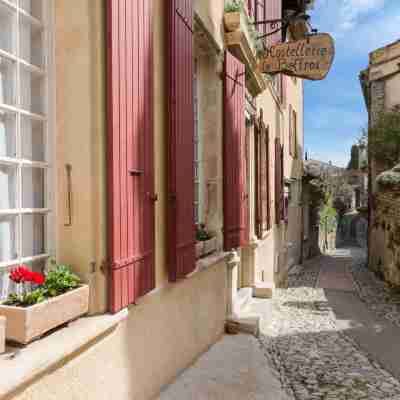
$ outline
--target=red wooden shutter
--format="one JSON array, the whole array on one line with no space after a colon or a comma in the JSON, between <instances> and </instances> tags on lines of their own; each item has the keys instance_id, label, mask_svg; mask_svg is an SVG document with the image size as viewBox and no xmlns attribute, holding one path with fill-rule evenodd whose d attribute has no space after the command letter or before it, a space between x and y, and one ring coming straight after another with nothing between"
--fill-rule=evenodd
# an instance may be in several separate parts
<instances>
[{"instance_id":1,"label":"red wooden shutter","mask_svg":"<svg viewBox=\"0 0 400 400\"><path fill-rule=\"evenodd\" d=\"M282 104L285 108L286 104L287 98L287 76L283 74L280 74L281 80L281 92L282 90L281 98Z\"/></svg>"},{"instance_id":2,"label":"red wooden shutter","mask_svg":"<svg viewBox=\"0 0 400 400\"><path fill-rule=\"evenodd\" d=\"M111 269L110 311L115 312L135 302L138 297L152 290L155 286L154 259L154 180L153 145L153 74L151 66L153 61L151 1L141 1L107 0L107 36L108 50L107 57L108 67L107 71L108 93L107 97L108 117L108 170L109 192L108 206L109 220L109 254Z\"/></svg>"},{"instance_id":3,"label":"red wooden shutter","mask_svg":"<svg viewBox=\"0 0 400 400\"><path fill-rule=\"evenodd\" d=\"M282 200L283 202L282 179L282 173L283 169L282 168L282 149L281 145L280 138L276 138L275 141L275 214L276 224L280 224L283 216L283 207Z\"/></svg>"},{"instance_id":4,"label":"red wooden shutter","mask_svg":"<svg viewBox=\"0 0 400 400\"><path fill-rule=\"evenodd\" d=\"M266 173L265 171L266 188L264 208L264 221L265 229L268 230L271 228L271 211L270 207L271 201L270 190L270 170L269 135L269 131L268 127L265 131L265 156L266 160L265 164Z\"/></svg>"},{"instance_id":5,"label":"red wooden shutter","mask_svg":"<svg viewBox=\"0 0 400 400\"><path fill-rule=\"evenodd\" d=\"M282 18L282 0L268 0L266 3L266 20L276 20ZM270 46L282 42L282 29L269 36L267 38L267 45ZM277 23L266 24L266 33L271 33L275 31L279 28L282 27L282 23L279 22Z\"/></svg>"},{"instance_id":6,"label":"red wooden shutter","mask_svg":"<svg viewBox=\"0 0 400 400\"><path fill-rule=\"evenodd\" d=\"M263 140L262 136L261 121L261 115L259 121L255 128L255 165L256 187L256 219L255 223L256 229L256 233L258 238L262 238L263 234L263 223L264 215L263 217L262 196L262 144L261 146Z\"/></svg>"},{"instance_id":7,"label":"red wooden shutter","mask_svg":"<svg viewBox=\"0 0 400 400\"><path fill-rule=\"evenodd\" d=\"M292 111L293 117L292 121L293 141L293 154L294 158L298 158L298 146L297 127L297 114L295 110Z\"/></svg>"},{"instance_id":8,"label":"red wooden shutter","mask_svg":"<svg viewBox=\"0 0 400 400\"><path fill-rule=\"evenodd\" d=\"M193 82L194 78L193 29L193 7L192 0L171 0L167 2L168 12L167 35L168 43L167 47L168 67L168 145L169 149L168 160L168 194L169 198L168 211L168 264L170 281L175 281L184 277L195 270L196 259L195 252L195 220L194 197L195 193L194 182L194 100Z\"/></svg>"},{"instance_id":9,"label":"red wooden shutter","mask_svg":"<svg viewBox=\"0 0 400 400\"><path fill-rule=\"evenodd\" d=\"M256 143L256 158L257 196L257 204L256 208L257 212L256 224L258 237L262 238L264 232L270 229L269 218L270 220L269 200L270 202L269 193L269 142L268 131L264 124L263 115L263 111L261 108L259 122L257 126Z\"/></svg>"},{"instance_id":10,"label":"red wooden shutter","mask_svg":"<svg viewBox=\"0 0 400 400\"><path fill-rule=\"evenodd\" d=\"M256 22L261 22L266 20L266 12L265 1L267 0L255 0L255 18ZM263 34L267 33L267 24L262 24L256 26L259 33Z\"/></svg>"},{"instance_id":11,"label":"red wooden shutter","mask_svg":"<svg viewBox=\"0 0 400 400\"><path fill-rule=\"evenodd\" d=\"M293 130L292 111L292 107L290 104L288 109L289 119L289 152L292 157L293 155Z\"/></svg>"},{"instance_id":12,"label":"red wooden shutter","mask_svg":"<svg viewBox=\"0 0 400 400\"><path fill-rule=\"evenodd\" d=\"M247 0L247 5L248 13L250 17L254 18L255 16L256 11L255 10L255 0Z\"/></svg>"},{"instance_id":13,"label":"red wooden shutter","mask_svg":"<svg viewBox=\"0 0 400 400\"><path fill-rule=\"evenodd\" d=\"M228 251L245 245L248 241L248 197L246 179L246 158L245 153L246 149L245 102L245 65L227 51L225 57L224 102L224 248Z\"/></svg>"}]
</instances>

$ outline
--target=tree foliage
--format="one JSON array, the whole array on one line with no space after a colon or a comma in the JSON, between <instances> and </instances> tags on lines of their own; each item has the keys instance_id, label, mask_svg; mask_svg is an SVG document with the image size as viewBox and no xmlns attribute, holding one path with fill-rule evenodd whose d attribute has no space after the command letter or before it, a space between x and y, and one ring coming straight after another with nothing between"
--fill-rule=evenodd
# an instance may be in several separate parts
<instances>
[{"instance_id":1,"label":"tree foliage","mask_svg":"<svg viewBox=\"0 0 400 400\"><path fill-rule=\"evenodd\" d=\"M382 113L375 124L368 130L368 145L370 153L375 159L385 164L389 169L400 161L400 109L395 109L390 111Z\"/></svg>"}]
</instances>

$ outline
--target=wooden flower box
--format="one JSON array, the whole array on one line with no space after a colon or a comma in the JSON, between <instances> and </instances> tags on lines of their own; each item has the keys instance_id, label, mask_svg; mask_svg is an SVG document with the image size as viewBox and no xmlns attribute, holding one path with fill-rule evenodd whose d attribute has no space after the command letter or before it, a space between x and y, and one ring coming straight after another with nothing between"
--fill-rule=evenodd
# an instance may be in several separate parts
<instances>
[{"instance_id":1,"label":"wooden flower box","mask_svg":"<svg viewBox=\"0 0 400 400\"><path fill-rule=\"evenodd\" d=\"M217 239L216 237L212 237L211 239L203 241L200 241L196 243L196 255L197 259L209 255L215 251L216 251L217 247Z\"/></svg>"},{"instance_id":2,"label":"wooden flower box","mask_svg":"<svg viewBox=\"0 0 400 400\"><path fill-rule=\"evenodd\" d=\"M224 15L224 22L225 30L228 32L233 32L240 29L242 15L241 12L237 11L238 12L225 12Z\"/></svg>"},{"instance_id":3,"label":"wooden flower box","mask_svg":"<svg viewBox=\"0 0 400 400\"><path fill-rule=\"evenodd\" d=\"M0 305L0 316L6 317L6 339L10 341L22 344L27 344L51 330L79 317L87 313L89 305L89 288L86 284L82 286L64 294L50 299L44 302L25 308L12 306Z\"/></svg>"},{"instance_id":4,"label":"wooden flower box","mask_svg":"<svg viewBox=\"0 0 400 400\"><path fill-rule=\"evenodd\" d=\"M1 316L0 317L0 354L4 353L5 351L6 332L6 318Z\"/></svg>"}]
</instances>

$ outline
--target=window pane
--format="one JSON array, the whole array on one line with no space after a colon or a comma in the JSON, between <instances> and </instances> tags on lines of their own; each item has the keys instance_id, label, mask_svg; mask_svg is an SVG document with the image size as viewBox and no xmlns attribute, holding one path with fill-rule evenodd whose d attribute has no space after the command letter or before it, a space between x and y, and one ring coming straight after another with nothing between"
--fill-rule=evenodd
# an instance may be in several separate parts
<instances>
[{"instance_id":1,"label":"window pane","mask_svg":"<svg viewBox=\"0 0 400 400\"><path fill-rule=\"evenodd\" d=\"M0 157L9 157L16 158L16 115L6 111L0 110Z\"/></svg>"},{"instance_id":2,"label":"window pane","mask_svg":"<svg viewBox=\"0 0 400 400\"><path fill-rule=\"evenodd\" d=\"M15 167L8 165L0 164L0 209L11 209L16 208L16 191L17 171Z\"/></svg>"},{"instance_id":3,"label":"window pane","mask_svg":"<svg viewBox=\"0 0 400 400\"><path fill-rule=\"evenodd\" d=\"M15 63L5 58L0 56L0 104L15 105Z\"/></svg>"},{"instance_id":4,"label":"window pane","mask_svg":"<svg viewBox=\"0 0 400 400\"><path fill-rule=\"evenodd\" d=\"M43 12L42 11L42 1L44 0L19 0L20 2L20 7L25 11L31 15L38 19L42 19Z\"/></svg>"},{"instance_id":5,"label":"window pane","mask_svg":"<svg viewBox=\"0 0 400 400\"><path fill-rule=\"evenodd\" d=\"M21 16L20 25L20 57L29 63L35 65L39 67L43 66L43 49L42 45L43 41L43 34L41 26L34 25L28 20L25 17Z\"/></svg>"},{"instance_id":6,"label":"window pane","mask_svg":"<svg viewBox=\"0 0 400 400\"><path fill-rule=\"evenodd\" d=\"M22 243L22 247L23 257L29 257L44 254L45 250L44 246L45 216L40 214L30 214L28 215L23 215Z\"/></svg>"},{"instance_id":7,"label":"window pane","mask_svg":"<svg viewBox=\"0 0 400 400\"><path fill-rule=\"evenodd\" d=\"M16 17L16 13L11 9L4 4L0 2L0 48L5 51L10 53L14 53L13 38L13 34L15 31L14 26Z\"/></svg>"},{"instance_id":8,"label":"window pane","mask_svg":"<svg viewBox=\"0 0 400 400\"><path fill-rule=\"evenodd\" d=\"M22 195L23 193L22 206L24 208L45 208L44 193L44 170L40 168L30 168L24 167L22 170Z\"/></svg>"},{"instance_id":9,"label":"window pane","mask_svg":"<svg viewBox=\"0 0 400 400\"><path fill-rule=\"evenodd\" d=\"M43 77L39 74L35 73L24 68L21 68L21 105L24 109L37 114L43 114L44 110L44 81Z\"/></svg>"},{"instance_id":10,"label":"window pane","mask_svg":"<svg viewBox=\"0 0 400 400\"><path fill-rule=\"evenodd\" d=\"M0 262L6 262L14 260L18 258L17 251L17 216L0 216Z\"/></svg>"},{"instance_id":11,"label":"window pane","mask_svg":"<svg viewBox=\"0 0 400 400\"><path fill-rule=\"evenodd\" d=\"M21 121L22 139L22 158L34 161L45 161L45 154L44 131L44 123L38 120L34 120L28 117L22 117ZM0 138L1 136L1 125L0 127Z\"/></svg>"},{"instance_id":12,"label":"window pane","mask_svg":"<svg viewBox=\"0 0 400 400\"><path fill-rule=\"evenodd\" d=\"M15 293L17 290L18 285L17 285L9 279L9 273L10 273L12 269L17 267L17 265L8 268L0 269L0 301L2 301L6 299L10 293Z\"/></svg>"}]
</instances>

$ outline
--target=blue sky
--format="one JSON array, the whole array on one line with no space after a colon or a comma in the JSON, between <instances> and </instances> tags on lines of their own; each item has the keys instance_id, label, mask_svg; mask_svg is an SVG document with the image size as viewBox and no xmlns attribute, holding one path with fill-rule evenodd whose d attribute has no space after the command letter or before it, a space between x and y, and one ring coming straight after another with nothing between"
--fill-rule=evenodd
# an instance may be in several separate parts
<instances>
[{"instance_id":1,"label":"blue sky","mask_svg":"<svg viewBox=\"0 0 400 400\"><path fill-rule=\"evenodd\" d=\"M346 166L349 160L351 146L360 135L362 128L367 127L367 114L358 78L358 73L368 65L368 53L393 41L400 39L400 0L315 0L314 10L310 12L312 19L312 25L321 32L328 32L334 37L336 44L336 53L335 60L329 75L325 80L315 82L305 81L305 147L311 158L327 161L331 161L337 166Z\"/></svg>"}]
</instances>

